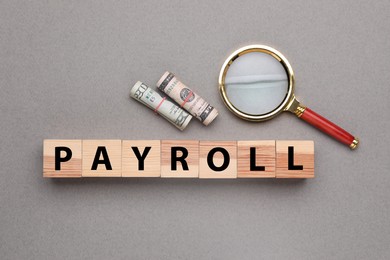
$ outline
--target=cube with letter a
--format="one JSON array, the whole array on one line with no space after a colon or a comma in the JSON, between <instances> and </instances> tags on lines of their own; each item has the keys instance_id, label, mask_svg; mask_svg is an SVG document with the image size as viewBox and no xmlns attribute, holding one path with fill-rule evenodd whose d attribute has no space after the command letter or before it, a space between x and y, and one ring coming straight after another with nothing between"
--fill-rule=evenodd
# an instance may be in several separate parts
<instances>
[{"instance_id":1,"label":"cube with letter a","mask_svg":"<svg viewBox=\"0 0 390 260\"><path fill-rule=\"evenodd\" d=\"M82 177L121 177L121 164L122 140L82 140Z\"/></svg>"}]
</instances>

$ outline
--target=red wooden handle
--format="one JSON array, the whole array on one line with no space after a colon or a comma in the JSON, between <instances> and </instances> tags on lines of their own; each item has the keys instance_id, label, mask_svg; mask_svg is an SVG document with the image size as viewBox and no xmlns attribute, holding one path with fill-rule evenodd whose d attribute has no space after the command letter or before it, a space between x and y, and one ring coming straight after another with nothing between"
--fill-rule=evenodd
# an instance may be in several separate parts
<instances>
[{"instance_id":1,"label":"red wooden handle","mask_svg":"<svg viewBox=\"0 0 390 260\"><path fill-rule=\"evenodd\" d=\"M315 112L308 108L306 108L300 118L307 122L318 129L331 136L342 143L347 145L351 148L353 149L357 147L358 143L358 139L353 136L349 133L340 127L331 122Z\"/></svg>"}]
</instances>

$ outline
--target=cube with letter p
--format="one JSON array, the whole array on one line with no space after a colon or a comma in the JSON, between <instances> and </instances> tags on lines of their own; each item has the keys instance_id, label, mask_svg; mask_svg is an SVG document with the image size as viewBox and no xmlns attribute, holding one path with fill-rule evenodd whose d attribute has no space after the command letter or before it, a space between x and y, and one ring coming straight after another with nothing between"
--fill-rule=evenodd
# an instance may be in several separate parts
<instances>
[{"instance_id":1,"label":"cube with letter p","mask_svg":"<svg viewBox=\"0 0 390 260\"><path fill-rule=\"evenodd\" d=\"M82 158L81 154L82 148L82 140L49 140L44 140L43 155L43 176L51 178L77 178L82 176Z\"/></svg>"}]
</instances>

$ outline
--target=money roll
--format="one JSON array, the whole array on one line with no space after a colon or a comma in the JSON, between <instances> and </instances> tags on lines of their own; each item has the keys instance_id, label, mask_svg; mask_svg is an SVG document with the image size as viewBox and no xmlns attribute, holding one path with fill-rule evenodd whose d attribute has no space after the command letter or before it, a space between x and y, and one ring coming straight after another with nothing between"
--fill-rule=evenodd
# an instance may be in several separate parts
<instances>
[{"instance_id":1,"label":"money roll","mask_svg":"<svg viewBox=\"0 0 390 260\"><path fill-rule=\"evenodd\" d=\"M192 115L201 121L205 125L209 124L218 116L218 111L201 97L177 79L174 74L166 71L157 83L157 87L171 98Z\"/></svg>"},{"instance_id":2,"label":"money roll","mask_svg":"<svg viewBox=\"0 0 390 260\"><path fill-rule=\"evenodd\" d=\"M177 127L179 130L184 130L192 118L192 116L174 103L168 100L159 93L153 90L145 84L139 81L132 87L130 92L130 96L151 109L162 116Z\"/></svg>"}]
</instances>

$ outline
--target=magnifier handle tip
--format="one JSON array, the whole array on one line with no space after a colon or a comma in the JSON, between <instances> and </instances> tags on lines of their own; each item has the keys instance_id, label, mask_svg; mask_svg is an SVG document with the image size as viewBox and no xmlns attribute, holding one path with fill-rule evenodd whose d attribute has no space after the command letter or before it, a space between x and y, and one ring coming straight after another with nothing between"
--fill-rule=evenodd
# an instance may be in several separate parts
<instances>
[{"instance_id":1,"label":"magnifier handle tip","mask_svg":"<svg viewBox=\"0 0 390 260\"><path fill-rule=\"evenodd\" d=\"M356 149L359 143L359 140L345 130L323 117L312 110L306 107L300 117L303 120L325 133L344 144L349 146L352 149Z\"/></svg>"}]
</instances>

